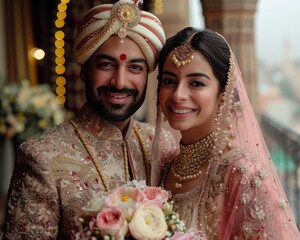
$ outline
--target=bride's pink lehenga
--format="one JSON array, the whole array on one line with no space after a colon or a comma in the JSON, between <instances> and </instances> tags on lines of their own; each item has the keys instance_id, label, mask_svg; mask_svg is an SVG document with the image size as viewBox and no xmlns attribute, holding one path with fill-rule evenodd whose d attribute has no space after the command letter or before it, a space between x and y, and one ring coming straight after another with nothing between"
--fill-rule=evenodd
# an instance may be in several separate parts
<instances>
[{"instance_id":1,"label":"bride's pink lehenga","mask_svg":"<svg viewBox=\"0 0 300 240\"><path fill-rule=\"evenodd\" d=\"M246 92L243 80L234 55L231 51L230 68L227 77L228 81L226 86L222 104L217 119L217 128L218 136L215 142L215 148L213 156L209 161L208 173L204 181L191 191L173 196L175 211L179 213L182 220L199 235L193 239L241 240L248 239L296 240L300 239L299 232L290 206L277 174ZM162 165L162 186L164 186L164 180L173 162ZM161 113L158 105L158 134L161 124Z\"/></svg>"}]
</instances>

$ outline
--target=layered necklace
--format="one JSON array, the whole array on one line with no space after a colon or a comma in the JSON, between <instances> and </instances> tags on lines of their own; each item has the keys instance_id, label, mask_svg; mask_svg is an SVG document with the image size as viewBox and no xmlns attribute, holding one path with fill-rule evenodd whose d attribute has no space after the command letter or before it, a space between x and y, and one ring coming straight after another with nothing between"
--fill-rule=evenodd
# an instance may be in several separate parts
<instances>
[{"instance_id":1,"label":"layered necklace","mask_svg":"<svg viewBox=\"0 0 300 240\"><path fill-rule=\"evenodd\" d=\"M209 160L213 156L214 140L215 132L212 132L207 136L199 141L189 145L185 146L180 143L180 153L178 158L174 162L171 169L174 176L177 180L175 183L175 188L181 188L183 183L183 182L195 179L202 175L202 168Z\"/></svg>"},{"instance_id":2,"label":"layered necklace","mask_svg":"<svg viewBox=\"0 0 300 240\"><path fill-rule=\"evenodd\" d=\"M77 126L74 121L70 120L69 121L73 126L80 140L90 157L99 175L103 185L106 191L110 191L109 184L106 178L102 167L95 157L89 146L83 137L83 135L80 130ZM133 128L135 135L136 135L140 145L142 151L144 162L146 169L147 180L147 184L151 184L151 162L150 162L146 147L141 135L137 127ZM129 173L129 166L127 145L125 141L124 140L123 145L124 164L125 180L126 182L130 180Z\"/></svg>"}]
</instances>

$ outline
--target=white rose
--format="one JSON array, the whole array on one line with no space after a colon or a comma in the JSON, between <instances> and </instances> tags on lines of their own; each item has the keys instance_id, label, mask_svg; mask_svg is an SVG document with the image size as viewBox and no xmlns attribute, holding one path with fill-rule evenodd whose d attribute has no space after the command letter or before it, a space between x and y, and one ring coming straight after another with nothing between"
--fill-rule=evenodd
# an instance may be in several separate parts
<instances>
[{"instance_id":1,"label":"white rose","mask_svg":"<svg viewBox=\"0 0 300 240\"><path fill-rule=\"evenodd\" d=\"M146 203L140 206L136 211L129 225L130 232L132 236L136 239L151 240L160 240L165 238L167 230L167 226L164 213L163 213L162 209L155 205Z\"/></svg>"}]
</instances>

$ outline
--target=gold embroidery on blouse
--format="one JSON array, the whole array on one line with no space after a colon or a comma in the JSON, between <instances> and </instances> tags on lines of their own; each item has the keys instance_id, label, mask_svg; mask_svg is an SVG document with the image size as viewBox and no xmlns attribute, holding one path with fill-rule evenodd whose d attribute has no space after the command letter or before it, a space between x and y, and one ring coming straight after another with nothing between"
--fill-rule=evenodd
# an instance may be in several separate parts
<instances>
[{"instance_id":1,"label":"gold embroidery on blouse","mask_svg":"<svg viewBox=\"0 0 300 240\"><path fill-rule=\"evenodd\" d=\"M227 166L225 165L220 165L214 158L209 164L208 170L208 174L206 180L204 181L202 190L200 194L200 198L197 219L197 226L203 226L201 230L205 232L208 238L212 240L218 240L218 232L216 232L217 226L216 220L222 209L218 209L213 205L216 198L219 194L226 191L226 187L224 185L224 177L226 172Z\"/></svg>"}]
</instances>

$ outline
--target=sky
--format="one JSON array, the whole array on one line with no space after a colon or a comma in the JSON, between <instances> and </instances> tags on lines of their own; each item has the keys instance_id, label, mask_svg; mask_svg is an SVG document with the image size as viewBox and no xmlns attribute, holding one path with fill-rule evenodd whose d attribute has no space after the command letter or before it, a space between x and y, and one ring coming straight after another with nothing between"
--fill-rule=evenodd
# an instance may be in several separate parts
<instances>
[{"instance_id":1,"label":"sky","mask_svg":"<svg viewBox=\"0 0 300 240\"><path fill-rule=\"evenodd\" d=\"M258 0L255 24L257 55L259 59L273 63L280 63L284 55L284 49L287 44L289 45L289 52L290 56L293 60L300 59L300 0Z\"/></svg>"},{"instance_id":2,"label":"sky","mask_svg":"<svg viewBox=\"0 0 300 240\"><path fill-rule=\"evenodd\" d=\"M289 52L292 59L300 59L300 0L259 0L256 7L255 26L255 41L257 58L272 65L275 64L280 64L284 54L284 50L285 46L289 45ZM191 25L202 27L204 26L201 7L198 0L190 0L190 9L193 13L189 16L200 16L195 18L194 17L190 19Z\"/></svg>"}]
</instances>

